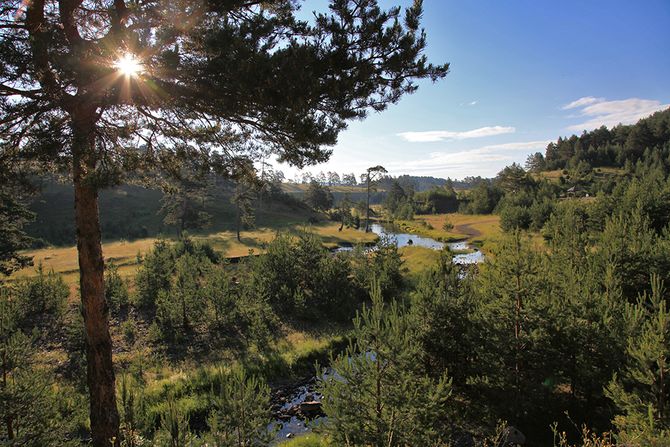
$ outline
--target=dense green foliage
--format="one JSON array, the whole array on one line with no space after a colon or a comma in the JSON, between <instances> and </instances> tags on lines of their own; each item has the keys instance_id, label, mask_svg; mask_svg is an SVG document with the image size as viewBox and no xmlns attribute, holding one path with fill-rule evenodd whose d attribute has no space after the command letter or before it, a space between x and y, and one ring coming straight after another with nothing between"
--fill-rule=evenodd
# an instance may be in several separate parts
<instances>
[{"instance_id":1,"label":"dense green foliage","mask_svg":"<svg viewBox=\"0 0 670 447\"><path fill-rule=\"evenodd\" d=\"M77 394L65 384L56 385L53 374L39 366L37 351L40 339L54 336L52 327L58 327L69 291L60 277L52 274L44 274L40 267L37 278L24 280L16 285L0 284L0 445L15 446L73 446L79 443L73 436L80 410L76 407L81 404Z\"/></svg>"},{"instance_id":2,"label":"dense green foliage","mask_svg":"<svg viewBox=\"0 0 670 447\"><path fill-rule=\"evenodd\" d=\"M18 176L0 157L0 275L5 276L31 263L31 259L21 254L20 250L28 247L32 241L28 236L24 227L34 218L34 214L27 209L26 201L21 194L25 188L20 175Z\"/></svg>"},{"instance_id":3,"label":"dense green foliage","mask_svg":"<svg viewBox=\"0 0 670 447\"><path fill-rule=\"evenodd\" d=\"M589 132L585 132L579 136L573 135L568 138L560 138L555 142L548 145L544 158L544 163L539 165L545 169L554 169L575 168L582 162L586 162L586 166L611 166L624 167L627 163L635 164L639 161L652 161L668 166L670 153L670 109L661 112L657 112L633 125L619 125L609 129L604 126Z\"/></svg>"},{"instance_id":4,"label":"dense green foliage","mask_svg":"<svg viewBox=\"0 0 670 447\"><path fill-rule=\"evenodd\" d=\"M370 307L364 307L354 321L353 342L347 350L331 362L331 372L321 371L320 390L323 395L324 409L329 418L326 428L335 445L390 447L416 445L431 446L443 445L446 436L443 418L449 414L447 405L450 392L450 383L445 374L438 380L434 381L424 374L416 360L420 353L420 347L415 341L409 319L402 313L397 303L384 304L379 286L374 285L371 293L372 303Z\"/></svg>"},{"instance_id":5,"label":"dense green foliage","mask_svg":"<svg viewBox=\"0 0 670 447\"><path fill-rule=\"evenodd\" d=\"M312 181L310 183L304 199L307 204L316 210L322 210L322 211L330 209L333 204L333 196L328 187L320 185L317 181Z\"/></svg>"}]
</instances>

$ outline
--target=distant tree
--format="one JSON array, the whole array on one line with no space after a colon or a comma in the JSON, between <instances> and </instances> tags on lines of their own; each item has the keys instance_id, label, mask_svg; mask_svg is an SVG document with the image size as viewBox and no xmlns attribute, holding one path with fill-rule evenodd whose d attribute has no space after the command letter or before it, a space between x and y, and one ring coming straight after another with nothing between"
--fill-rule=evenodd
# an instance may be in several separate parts
<instances>
[{"instance_id":1,"label":"distant tree","mask_svg":"<svg viewBox=\"0 0 670 447\"><path fill-rule=\"evenodd\" d=\"M333 203L333 196L328 187L324 186L313 179L306 193L305 198L306 203L314 209L317 210L326 210L331 208Z\"/></svg>"},{"instance_id":2,"label":"distant tree","mask_svg":"<svg viewBox=\"0 0 670 447\"><path fill-rule=\"evenodd\" d=\"M34 218L34 213L29 211L21 196L21 176L17 175L11 167L4 164L0 158L0 280L3 275L8 276L13 272L31 264L33 259L19 252L23 249L28 248L32 240L24 231L24 226Z\"/></svg>"},{"instance_id":3,"label":"distant tree","mask_svg":"<svg viewBox=\"0 0 670 447\"><path fill-rule=\"evenodd\" d=\"M339 174L336 172L329 171L327 174L328 178L328 184L329 186L338 185L342 182L341 181Z\"/></svg>"},{"instance_id":4,"label":"distant tree","mask_svg":"<svg viewBox=\"0 0 670 447\"><path fill-rule=\"evenodd\" d=\"M468 193L466 197L467 201L464 211L473 214L490 214L496 207L500 199L502 192L487 180L478 180L475 186Z\"/></svg>"},{"instance_id":5,"label":"distant tree","mask_svg":"<svg viewBox=\"0 0 670 447\"><path fill-rule=\"evenodd\" d=\"M240 181L236 186L233 194L230 200L235 206L236 212L235 219L236 237L238 241L241 241L241 229L253 226L254 222L254 214L252 204L255 194L252 187Z\"/></svg>"},{"instance_id":6,"label":"distant tree","mask_svg":"<svg viewBox=\"0 0 670 447\"><path fill-rule=\"evenodd\" d=\"M301 175L301 183L306 184L310 183L313 179L312 174L308 172L306 172Z\"/></svg>"},{"instance_id":7,"label":"distant tree","mask_svg":"<svg viewBox=\"0 0 670 447\"><path fill-rule=\"evenodd\" d=\"M274 173L270 164L267 163L264 158L260 162L261 166L261 170L260 175L258 175L257 183L258 195L258 207L261 211L263 208L263 199L265 194L270 191L273 181Z\"/></svg>"},{"instance_id":8,"label":"distant tree","mask_svg":"<svg viewBox=\"0 0 670 447\"><path fill-rule=\"evenodd\" d=\"M400 206L405 203L407 199L407 195L402 187L398 181L394 179L391 183L391 185L386 194L384 201L384 205L389 212L394 215Z\"/></svg>"},{"instance_id":9,"label":"distant tree","mask_svg":"<svg viewBox=\"0 0 670 447\"><path fill-rule=\"evenodd\" d=\"M513 163L512 165L506 167L497 174L495 181L497 186L507 193L513 193L518 192L526 188L532 184L532 181L525 170L517 163Z\"/></svg>"},{"instance_id":10,"label":"distant tree","mask_svg":"<svg viewBox=\"0 0 670 447\"><path fill-rule=\"evenodd\" d=\"M528 229L532 221L532 217L528 208L523 206L512 204L505 204L500 211L500 226L505 231L513 231L521 229L523 230Z\"/></svg>"},{"instance_id":11,"label":"distant tree","mask_svg":"<svg viewBox=\"0 0 670 447\"><path fill-rule=\"evenodd\" d=\"M539 172L545 170L546 164L545 159L542 153L536 151L536 153L529 155L526 160L525 165L525 169L529 172Z\"/></svg>"},{"instance_id":12,"label":"distant tree","mask_svg":"<svg viewBox=\"0 0 670 447\"><path fill-rule=\"evenodd\" d=\"M356 186L357 182L356 177L354 173L349 173L351 174L343 174L342 177L342 182L344 185L351 186Z\"/></svg>"},{"instance_id":13,"label":"distant tree","mask_svg":"<svg viewBox=\"0 0 670 447\"><path fill-rule=\"evenodd\" d=\"M343 199L339 202L338 207L338 211L340 219L340 224L339 231L342 231L345 225L350 225L352 222L352 218L351 209L354 203L351 201L349 193L345 193Z\"/></svg>"},{"instance_id":14,"label":"distant tree","mask_svg":"<svg viewBox=\"0 0 670 447\"><path fill-rule=\"evenodd\" d=\"M211 186L205 174L195 172L191 170L180 169L177 175L164 184L164 196L161 200L162 205L159 212L165 216L163 220L166 225L176 225L178 238L183 237L185 231L191 229L195 230L208 227L211 223L211 214L206 209Z\"/></svg>"},{"instance_id":15,"label":"distant tree","mask_svg":"<svg viewBox=\"0 0 670 447\"><path fill-rule=\"evenodd\" d=\"M387 171L383 166L380 165L368 168L365 173L361 175L361 182L366 184L366 210L365 214L366 218L365 233L369 232L370 210L370 192L374 187L377 180L381 178L382 175L387 173Z\"/></svg>"}]
</instances>

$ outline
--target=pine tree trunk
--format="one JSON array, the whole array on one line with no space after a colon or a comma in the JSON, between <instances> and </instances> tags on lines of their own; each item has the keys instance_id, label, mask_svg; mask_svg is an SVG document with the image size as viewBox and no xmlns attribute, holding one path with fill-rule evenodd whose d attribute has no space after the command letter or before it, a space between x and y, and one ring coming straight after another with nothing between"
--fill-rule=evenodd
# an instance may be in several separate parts
<instances>
[{"instance_id":1,"label":"pine tree trunk","mask_svg":"<svg viewBox=\"0 0 670 447\"><path fill-rule=\"evenodd\" d=\"M241 212L239 203L237 204L236 205L236 235L238 242L241 242L241 233L240 235L241 229Z\"/></svg>"},{"instance_id":2,"label":"pine tree trunk","mask_svg":"<svg viewBox=\"0 0 670 447\"><path fill-rule=\"evenodd\" d=\"M87 375L90 403L90 418L93 446L100 447L119 446L119 417L116 405L115 386L115 379L112 361L112 343L109 331L108 310L104 292L104 264L101 243L101 231L99 218L97 186L93 182L93 175L95 167L95 136L94 131L95 111L80 116L73 116L73 177L75 197L75 216L80 277L80 291L82 303L86 343Z\"/></svg>"},{"instance_id":3,"label":"pine tree trunk","mask_svg":"<svg viewBox=\"0 0 670 447\"><path fill-rule=\"evenodd\" d=\"M366 199L366 216L365 233L369 232L370 207L370 172L368 171L366 180L367 182L367 187L366 192L367 190Z\"/></svg>"}]
</instances>

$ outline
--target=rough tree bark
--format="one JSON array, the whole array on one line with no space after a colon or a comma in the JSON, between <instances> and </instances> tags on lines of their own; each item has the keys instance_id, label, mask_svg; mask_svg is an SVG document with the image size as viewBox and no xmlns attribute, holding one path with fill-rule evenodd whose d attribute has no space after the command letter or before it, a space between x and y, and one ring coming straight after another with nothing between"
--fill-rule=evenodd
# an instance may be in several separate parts
<instances>
[{"instance_id":1,"label":"rough tree bark","mask_svg":"<svg viewBox=\"0 0 670 447\"><path fill-rule=\"evenodd\" d=\"M104 290L104 263L101 244L101 231L98 207L98 192L93 175L96 163L95 150L95 109L73 114L73 178L75 197L75 216L80 277L80 290L85 328L87 367L87 379L90 401L90 418L93 446L100 447L119 446L119 417L116 405L115 386L115 378L112 360L112 343L108 327L108 310Z\"/></svg>"}]
</instances>

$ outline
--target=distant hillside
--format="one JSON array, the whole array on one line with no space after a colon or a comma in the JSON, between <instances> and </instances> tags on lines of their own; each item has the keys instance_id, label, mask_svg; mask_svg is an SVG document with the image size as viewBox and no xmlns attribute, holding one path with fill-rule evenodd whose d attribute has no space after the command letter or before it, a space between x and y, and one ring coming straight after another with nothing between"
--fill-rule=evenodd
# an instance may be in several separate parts
<instances>
[{"instance_id":1,"label":"distant hillside","mask_svg":"<svg viewBox=\"0 0 670 447\"><path fill-rule=\"evenodd\" d=\"M379 180L376 190L371 193L370 204L379 204L383 202L387 192L390 188L394 179L404 186L411 186L414 192L421 192L428 191L434 188L442 188L450 181L456 190L468 190L474 187L483 178L479 177L468 177L462 180L450 180L439 178L428 176L420 176L402 175L397 177L387 176ZM347 193L350 199L355 202L366 201L366 189L364 185L351 186L341 185L330 185L328 187L333 195L335 203L339 203ZM309 183L291 183L282 183L282 189L287 193L301 199L309 187Z\"/></svg>"},{"instance_id":2,"label":"distant hillside","mask_svg":"<svg viewBox=\"0 0 670 447\"><path fill-rule=\"evenodd\" d=\"M537 153L530 157L527 164L530 169L538 171L575 168L581 163L585 163L591 166L606 166L623 168L626 164L633 165L640 161L659 164L666 166L670 163L668 159L670 155L670 108L664 111L658 112L631 125L619 125L609 129L604 126L589 132L584 132L580 136L574 135L567 138L560 137L557 141L549 144L544 155Z\"/></svg>"},{"instance_id":3,"label":"distant hillside","mask_svg":"<svg viewBox=\"0 0 670 447\"><path fill-rule=\"evenodd\" d=\"M328 187L333 195L335 204L339 203L347 194L352 202L358 202L365 201L367 192L365 186L355 186L333 185ZM309 184L303 183L284 183L282 186L283 191L293 196L299 200L302 200L304 195L309 188ZM378 204L382 203L386 192L384 186L378 186L375 191L371 192L370 199L370 204Z\"/></svg>"},{"instance_id":4,"label":"distant hillside","mask_svg":"<svg viewBox=\"0 0 670 447\"><path fill-rule=\"evenodd\" d=\"M382 183L386 189L390 188L392 180L396 180L400 185L407 186L411 186L414 192L421 192L428 191L434 188L443 188L447 183L451 182L452 187L457 190L467 190L473 188L479 181L484 180L480 177L467 177L462 180L456 180L432 177L433 176L421 176L401 175L397 177L386 177Z\"/></svg>"},{"instance_id":5,"label":"distant hillside","mask_svg":"<svg viewBox=\"0 0 670 447\"><path fill-rule=\"evenodd\" d=\"M131 185L125 185L101 191L99 202L103 240L134 239L164 234L168 235L176 233L176 228L163 224L163 216L159 213L163 191ZM35 198L30 207L36 214L36 219L26 228L29 234L45 243L52 245L71 245L75 243L74 213L74 202L72 186L45 180L41 186L41 193ZM296 201L265 197L262 211L256 211L256 226L274 226L307 221L312 213L307 207ZM235 210L230 201L231 191L221 188L209 192L210 198L207 200L205 210L212 215L212 224L206 231L220 231L234 228Z\"/></svg>"}]
</instances>

